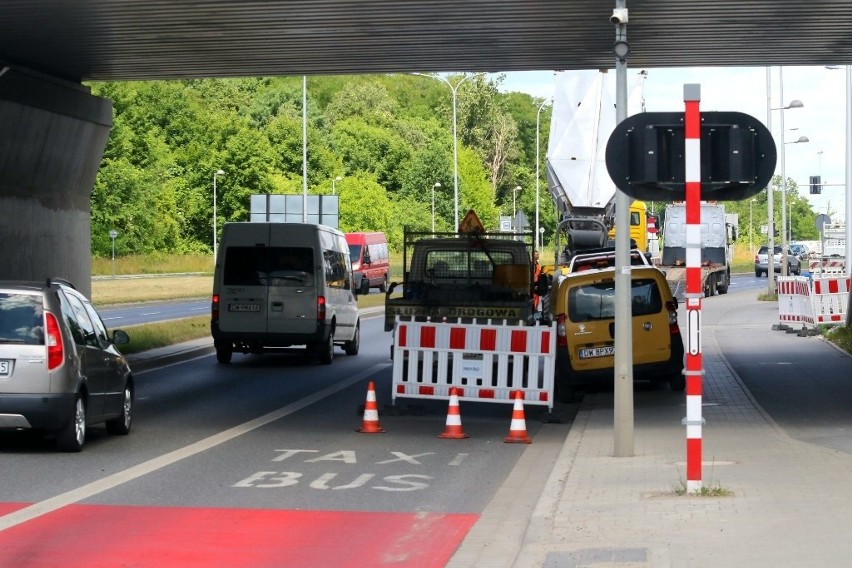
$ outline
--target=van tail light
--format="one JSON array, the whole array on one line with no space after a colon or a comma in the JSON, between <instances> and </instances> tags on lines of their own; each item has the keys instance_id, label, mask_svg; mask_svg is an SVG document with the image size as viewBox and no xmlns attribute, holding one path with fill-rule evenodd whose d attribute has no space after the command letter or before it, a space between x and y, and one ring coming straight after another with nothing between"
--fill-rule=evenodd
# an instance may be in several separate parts
<instances>
[{"instance_id":1,"label":"van tail light","mask_svg":"<svg viewBox=\"0 0 852 568\"><path fill-rule=\"evenodd\" d=\"M326 300L324 296L317 296L317 318L318 322L324 322L326 318Z\"/></svg>"},{"instance_id":2,"label":"van tail light","mask_svg":"<svg viewBox=\"0 0 852 568\"><path fill-rule=\"evenodd\" d=\"M666 302L666 308L668 312L669 318L670 333L679 335L680 331L677 318L677 307L675 302Z\"/></svg>"},{"instance_id":3,"label":"van tail light","mask_svg":"<svg viewBox=\"0 0 852 568\"><path fill-rule=\"evenodd\" d=\"M217 293L212 296L211 309L211 317L213 321L218 321L220 312L220 297Z\"/></svg>"},{"instance_id":4,"label":"van tail light","mask_svg":"<svg viewBox=\"0 0 852 568\"><path fill-rule=\"evenodd\" d=\"M566 319L565 314L559 314L557 317L557 337L556 342L558 347L567 347L567 332L565 322Z\"/></svg>"},{"instance_id":5,"label":"van tail light","mask_svg":"<svg viewBox=\"0 0 852 568\"><path fill-rule=\"evenodd\" d=\"M64 348L60 328L56 318L51 312L46 312L46 334L45 338L47 349L47 356L48 370L51 371L61 366L64 359Z\"/></svg>"}]
</instances>

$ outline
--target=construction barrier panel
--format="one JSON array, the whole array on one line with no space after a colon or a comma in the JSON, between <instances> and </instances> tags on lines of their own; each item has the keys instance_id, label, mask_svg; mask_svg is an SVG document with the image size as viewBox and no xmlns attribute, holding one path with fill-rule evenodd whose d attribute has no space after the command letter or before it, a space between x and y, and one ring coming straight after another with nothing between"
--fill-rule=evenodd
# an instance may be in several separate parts
<instances>
[{"instance_id":1,"label":"construction barrier panel","mask_svg":"<svg viewBox=\"0 0 852 568\"><path fill-rule=\"evenodd\" d=\"M841 257L829 257L831 258L813 259L808 260L808 269L811 274L820 275L843 275L845 272L845 258Z\"/></svg>"},{"instance_id":2,"label":"construction barrier panel","mask_svg":"<svg viewBox=\"0 0 852 568\"><path fill-rule=\"evenodd\" d=\"M841 275L831 276L821 276L816 275L812 276L811 305L814 324L845 324L847 316L847 311L850 286L850 277Z\"/></svg>"},{"instance_id":3,"label":"construction barrier panel","mask_svg":"<svg viewBox=\"0 0 852 568\"><path fill-rule=\"evenodd\" d=\"M530 326L493 323L489 319L487 324L465 324L460 321L422 322L401 321L397 318L393 344L393 370L392 403L398 398L449 399L453 388L457 388L458 400L485 402L514 403L514 392L520 391L526 404L545 405L552 411L553 403L555 364L555 324Z\"/></svg>"},{"instance_id":4,"label":"construction barrier panel","mask_svg":"<svg viewBox=\"0 0 852 568\"><path fill-rule=\"evenodd\" d=\"M810 294L810 283L808 278L800 276L779 276L777 280L777 285L779 316L780 324L801 323L814 323Z\"/></svg>"}]
</instances>

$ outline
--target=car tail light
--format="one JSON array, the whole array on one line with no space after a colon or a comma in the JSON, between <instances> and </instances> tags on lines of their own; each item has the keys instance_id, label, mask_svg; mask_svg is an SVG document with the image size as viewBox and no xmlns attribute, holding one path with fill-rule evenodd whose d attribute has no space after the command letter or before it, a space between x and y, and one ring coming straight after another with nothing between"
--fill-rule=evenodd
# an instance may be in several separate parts
<instances>
[{"instance_id":1,"label":"car tail light","mask_svg":"<svg viewBox=\"0 0 852 568\"><path fill-rule=\"evenodd\" d=\"M567 332L565 322L566 319L565 314L559 314L557 317L557 346L562 347L567 347Z\"/></svg>"},{"instance_id":2,"label":"car tail light","mask_svg":"<svg viewBox=\"0 0 852 568\"><path fill-rule=\"evenodd\" d=\"M218 321L219 317L220 309L220 297L217 293L212 296L211 309L211 316L213 321Z\"/></svg>"},{"instance_id":3,"label":"car tail light","mask_svg":"<svg viewBox=\"0 0 852 568\"><path fill-rule=\"evenodd\" d=\"M46 312L46 334L45 338L47 349L47 356L48 370L51 371L62 365L64 358L64 348L60 328L56 318L51 312Z\"/></svg>"},{"instance_id":4,"label":"car tail light","mask_svg":"<svg viewBox=\"0 0 852 568\"><path fill-rule=\"evenodd\" d=\"M324 322L326 318L326 300L324 296L317 296L317 318L318 322Z\"/></svg>"},{"instance_id":5,"label":"car tail light","mask_svg":"<svg viewBox=\"0 0 852 568\"><path fill-rule=\"evenodd\" d=\"M668 311L669 317L670 334L680 334L677 316L677 308L675 302L666 302L666 307Z\"/></svg>"},{"instance_id":6,"label":"car tail light","mask_svg":"<svg viewBox=\"0 0 852 568\"><path fill-rule=\"evenodd\" d=\"M759 257L760 256L756 254L754 258L754 262L757 263L759 263L760 262Z\"/></svg>"}]
</instances>

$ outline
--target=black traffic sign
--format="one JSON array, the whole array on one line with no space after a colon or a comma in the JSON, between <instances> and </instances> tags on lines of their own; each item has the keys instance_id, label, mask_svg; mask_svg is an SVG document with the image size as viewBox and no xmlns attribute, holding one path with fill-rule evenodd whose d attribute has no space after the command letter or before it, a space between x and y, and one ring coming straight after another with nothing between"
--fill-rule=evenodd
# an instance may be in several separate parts
<instances>
[{"instance_id":1,"label":"black traffic sign","mask_svg":"<svg viewBox=\"0 0 852 568\"><path fill-rule=\"evenodd\" d=\"M608 141L606 149L606 163L609 174L619 189L636 199L669 201L685 199L685 141L683 112L656 112L639 114L629 117L616 126ZM740 200L753 196L766 187L774 173L777 156L775 143L769 131L758 119L740 112L701 112L701 198L708 200Z\"/></svg>"}]
</instances>

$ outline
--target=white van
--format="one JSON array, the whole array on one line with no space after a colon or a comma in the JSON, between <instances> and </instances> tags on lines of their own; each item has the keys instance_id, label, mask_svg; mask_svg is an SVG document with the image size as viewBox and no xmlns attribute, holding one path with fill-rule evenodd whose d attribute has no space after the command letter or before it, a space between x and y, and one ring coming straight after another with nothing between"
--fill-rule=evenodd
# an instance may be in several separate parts
<instances>
[{"instance_id":1,"label":"white van","mask_svg":"<svg viewBox=\"0 0 852 568\"><path fill-rule=\"evenodd\" d=\"M349 356L359 352L360 328L349 250L343 233L333 228L317 224L237 222L224 225L215 268L213 288L211 330L219 363L230 363L234 351L245 353L262 353L265 349L304 345L324 364L331 364L335 345L341 345Z\"/></svg>"}]
</instances>

